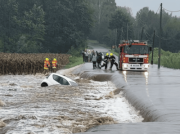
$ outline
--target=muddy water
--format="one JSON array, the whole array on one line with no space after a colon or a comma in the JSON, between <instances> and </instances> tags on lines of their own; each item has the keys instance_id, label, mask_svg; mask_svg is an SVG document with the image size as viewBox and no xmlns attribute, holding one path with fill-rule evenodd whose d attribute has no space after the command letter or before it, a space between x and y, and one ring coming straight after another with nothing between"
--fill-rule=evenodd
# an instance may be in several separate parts
<instances>
[{"instance_id":1,"label":"muddy water","mask_svg":"<svg viewBox=\"0 0 180 134\"><path fill-rule=\"evenodd\" d=\"M108 70L107 71L103 70L92 70L92 64L87 63L80 69L75 71L74 73L78 73L84 78L91 78L95 80L100 80L104 81L106 76L106 80L111 80L115 84L117 88L119 88L123 91L125 96L130 103L137 109L144 118L144 122L153 122L151 123L124 124L105 126L101 126L94 129L91 131L99 133L104 132L113 134L120 133L124 133L128 134L133 132L134 133L140 133L138 132L147 133L180 133L179 124L180 126L180 108L179 104L180 100L180 89L179 91L180 83L179 81L180 77L180 70L175 70L162 67L159 71L156 65L151 66L148 72L142 72L120 71L115 71L114 67L112 71ZM124 129L126 131L120 131Z\"/></svg>"},{"instance_id":2,"label":"muddy water","mask_svg":"<svg viewBox=\"0 0 180 134\"><path fill-rule=\"evenodd\" d=\"M12 134L51 134L68 134L74 132L83 132L90 128L94 126L105 124L128 123L136 122L140 122L144 119L140 116L138 116L138 112L129 104L123 96L121 91L116 89L115 85L110 82L111 81L99 82L90 80L80 79L76 76L69 74L69 78L70 77L75 80L79 83L79 87L59 86L53 86L45 88L41 88L40 85L41 81L46 77L38 73L36 76L29 75L25 76L13 76L9 75L5 76L0 76L0 134L5 134L3 133Z\"/></svg>"}]
</instances>

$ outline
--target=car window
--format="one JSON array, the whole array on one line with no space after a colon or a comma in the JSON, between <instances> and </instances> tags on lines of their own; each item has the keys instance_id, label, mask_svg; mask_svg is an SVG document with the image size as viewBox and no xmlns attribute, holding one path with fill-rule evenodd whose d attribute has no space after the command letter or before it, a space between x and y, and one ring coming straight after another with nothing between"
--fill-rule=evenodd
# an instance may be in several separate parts
<instances>
[{"instance_id":1,"label":"car window","mask_svg":"<svg viewBox=\"0 0 180 134\"><path fill-rule=\"evenodd\" d=\"M60 83L60 84L65 85L71 85L69 83L65 78L61 78Z\"/></svg>"},{"instance_id":2,"label":"car window","mask_svg":"<svg viewBox=\"0 0 180 134\"><path fill-rule=\"evenodd\" d=\"M53 75L53 79L57 82L60 83L60 80L61 82L62 77L55 75Z\"/></svg>"}]
</instances>

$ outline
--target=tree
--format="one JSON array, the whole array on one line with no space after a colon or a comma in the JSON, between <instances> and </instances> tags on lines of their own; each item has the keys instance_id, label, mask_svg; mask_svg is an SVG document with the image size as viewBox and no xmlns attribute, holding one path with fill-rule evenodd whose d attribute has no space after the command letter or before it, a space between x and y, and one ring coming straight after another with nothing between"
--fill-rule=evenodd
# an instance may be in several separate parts
<instances>
[{"instance_id":1,"label":"tree","mask_svg":"<svg viewBox=\"0 0 180 134\"><path fill-rule=\"evenodd\" d=\"M129 16L125 14L122 10L118 10L114 13L116 14L113 14L109 24L109 28L118 32L115 33L117 34L116 41L116 45L117 45L121 42L119 42L121 38L121 33L123 38L123 39L127 39L127 29L128 29L129 36L128 39L133 38L133 32L130 31L130 28L127 27L131 27L132 26L132 22L130 20ZM122 32L123 30L123 34Z\"/></svg>"},{"instance_id":2,"label":"tree","mask_svg":"<svg viewBox=\"0 0 180 134\"><path fill-rule=\"evenodd\" d=\"M94 20L94 24L92 30L92 34L91 32L90 38L93 39L97 40L102 43L108 43L104 40L108 39L106 38L110 31L108 27L109 27L109 21L111 17L111 15L115 12L116 8L116 5L115 0L89 0L91 1L87 0L89 1L89 4L94 11L93 18Z\"/></svg>"}]
</instances>

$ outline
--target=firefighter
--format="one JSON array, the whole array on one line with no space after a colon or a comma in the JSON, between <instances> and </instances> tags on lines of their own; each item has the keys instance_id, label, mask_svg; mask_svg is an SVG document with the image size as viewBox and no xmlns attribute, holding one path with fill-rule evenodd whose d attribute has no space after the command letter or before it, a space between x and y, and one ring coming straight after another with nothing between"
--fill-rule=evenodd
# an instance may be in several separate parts
<instances>
[{"instance_id":1,"label":"firefighter","mask_svg":"<svg viewBox=\"0 0 180 134\"><path fill-rule=\"evenodd\" d=\"M57 62L56 58L54 58L52 62L52 71L54 72L58 71L56 70L58 65Z\"/></svg>"},{"instance_id":2,"label":"firefighter","mask_svg":"<svg viewBox=\"0 0 180 134\"><path fill-rule=\"evenodd\" d=\"M117 70L120 70L118 68L118 64L116 63L116 59L114 55L112 54L114 53L110 53L110 55L109 59L111 63L110 69L112 69L112 68L115 63Z\"/></svg>"},{"instance_id":3,"label":"firefighter","mask_svg":"<svg viewBox=\"0 0 180 134\"><path fill-rule=\"evenodd\" d=\"M106 53L106 56L104 58L104 62L102 66L100 67L104 67L104 65L106 70L107 68L107 67L109 60L109 53Z\"/></svg>"},{"instance_id":4,"label":"firefighter","mask_svg":"<svg viewBox=\"0 0 180 134\"><path fill-rule=\"evenodd\" d=\"M48 58L46 58L44 62L44 74L45 74L49 73L50 63Z\"/></svg>"}]
</instances>

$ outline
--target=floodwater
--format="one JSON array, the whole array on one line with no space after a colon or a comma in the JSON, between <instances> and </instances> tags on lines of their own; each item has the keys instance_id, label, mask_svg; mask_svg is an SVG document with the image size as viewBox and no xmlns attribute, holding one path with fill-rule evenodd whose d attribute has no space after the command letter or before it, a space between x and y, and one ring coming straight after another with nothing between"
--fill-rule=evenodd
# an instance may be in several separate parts
<instances>
[{"instance_id":1,"label":"floodwater","mask_svg":"<svg viewBox=\"0 0 180 134\"><path fill-rule=\"evenodd\" d=\"M92 70L92 65L89 63L87 63L79 69L74 72L76 74L80 74L82 78L90 78L94 80L103 81L109 81L113 82L116 86L118 88L123 92L125 97L136 110L139 110L144 119L144 123L140 123L120 124L105 126L99 126L89 130L89 134L93 133L94 134L102 134L100 133L107 134L129 134L133 133L134 134L144 133L150 134L155 133L159 134L164 133L170 134L168 133L180 133L179 124L180 126L180 104L179 106L180 98L180 70L170 69L163 67L160 69L158 69L157 65L152 65L148 72L121 71L116 71L115 66L112 70L103 70L105 69L97 70ZM105 51L100 47L93 47L100 51Z\"/></svg>"},{"instance_id":2,"label":"floodwater","mask_svg":"<svg viewBox=\"0 0 180 134\"><path fill-rule=\"evenodd\" d=\"M38 74L34 76L32 75L12 75L0 76L0 134L67 134L82 132L86 131L94 126L106 124L129 123L133 123L142 122L143 119L138 113L128 102L123 96L123 92L115 87L113 83L109 81L101 82L90 80L84 79L80 79L79 76L71 74L71 72L66 70L58 71L58 73L63 74L73 79L79 83L79 87L61 86L57 85L44 88L40 87L40 83L45 77L44 75Z\"/></svg>"},{"instance_id":3,"label":"floodwater","mask_svg":"<svg viewBox=\"0 0 180 134\"><path fill-rule=\"evenodd\" d=\"M92 70L91 63L87 63L79 69L73 73L80 73L82 78L89 78L94 80L103 81L111 81L115 84L117 88L121 89L125 96L132 106L139 110L144 119L143 122L149 122L147 123L123 124L114 125L106 126L100 126L88 131L99 134L101 132L106 132L112 134L129 134L133 132L135 134L140 132L149 134L157 132L158 134L163 133L180 133L179 124L180 126L180 104L179 106L180 98L180 81L179 83L180 75L180 70L176 70L170 69L163 67L159 70L157 69L157 65L151 66L148 72L119 71L116 71L114 67L113 70L103 70L105 69L97 70ZM127 131L121 131L123 127Z\"/></svg>"}]
</instances>

